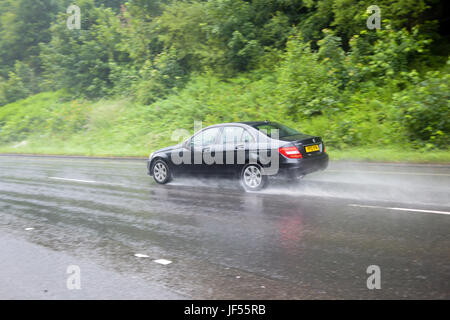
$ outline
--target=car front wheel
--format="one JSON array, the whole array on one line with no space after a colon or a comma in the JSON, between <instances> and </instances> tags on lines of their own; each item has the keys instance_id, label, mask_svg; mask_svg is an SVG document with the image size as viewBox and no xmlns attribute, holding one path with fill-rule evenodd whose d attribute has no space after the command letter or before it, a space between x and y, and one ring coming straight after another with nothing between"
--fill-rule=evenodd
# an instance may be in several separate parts
<instances>
[{"instance_id":1,"label":"car front wheel","mask_svg":"<svg viewBox=\"0 0 450 320\"><path fill-rule=\"evenodd\" d=\"M241 184L243 188L247 191L258 191L266 187L267 183L267 176L263 174L263 169L259 165L255 164L251 164L244 167L241 174Z\"/></svg>"},{"instance_id":2,"label":"car front wheel","mask_svg":"<svg viewBox=\"0 0 450 320\"><path fill-rule=\"evenodd\" d=\"M165 184L171 180L171 174L168 165L162 160L157 160L153 165L153 170L152 168L153 176L154 180L159 184Z\"/></svg>"}]
</instances>

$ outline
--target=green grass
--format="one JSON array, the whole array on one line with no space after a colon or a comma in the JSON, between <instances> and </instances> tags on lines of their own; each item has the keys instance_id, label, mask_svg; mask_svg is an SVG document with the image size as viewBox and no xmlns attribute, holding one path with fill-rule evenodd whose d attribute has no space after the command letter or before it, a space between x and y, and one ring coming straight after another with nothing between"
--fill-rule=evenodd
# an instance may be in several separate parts
<instances>
[{"instance_id":1,"label":"green grass","mask_svg":"<svg viewBox=\"0 0 450 320\"><path fill-rule=\"evenodd\" d=\"M62 92L52 93L42 93L0 108L0 153L68 155L135 157L147 157L151 151L179 142L171 139L175 130L183 129L186 135L193 133L194 119L203 119L203 126L219 122L255 119L256 115L246 111L242 106L234 110L229 110L232 119L227 118L222 110L223 119L213 118L216 106L212 100L198 102L199 97L193 98L192 94L174 95L170 98L147 106L137 104L125 99L113 100L102 100L95 102L80 100L72 100ZM386 143L377 143L383 138L379 132L376 136L365 135L363 140L376 140L372 145L362 146L347 145L338 149L327 145L327 150L332 160L346 160L392 162L437 163L450 163L450 150L416 150L404 145L394 145ZM267 118L278 120L308 133L322 135L325 141L330 141L326 133L329 129L329 120L323 117L303 125L285 121L267 113ZM379 144L387 147L374 147ZM322 133L320 128L324 128Z\"/></svg>"},{"instance_id":2,"label":"green grass","mask_svg":"<svg viewBox=\"0 0 450 320\"><path fill-rule=\"evenodd\" d=\"M450 151L446 150L434 150L430 151L418 150L412 150L404 149L400 146L396 147L383 148L362 148L360 147L350 148L346 150L327 150L332 160L348 160L359 161L382 162L397 162L420 163L450 163Z\"/></svg>"}]
</instances>

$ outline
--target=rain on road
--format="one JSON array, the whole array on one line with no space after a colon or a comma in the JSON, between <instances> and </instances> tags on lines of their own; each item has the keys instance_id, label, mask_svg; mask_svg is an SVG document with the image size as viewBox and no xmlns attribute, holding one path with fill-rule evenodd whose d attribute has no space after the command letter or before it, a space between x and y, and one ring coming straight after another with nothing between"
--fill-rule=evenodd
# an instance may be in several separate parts
<instances>
[{"instance_id":1,"label":"rain on road","mask_svg":"<svg viewBox=\"0 0 450 320\"><path fill-rule=\"evenodd\" d=\"M0 299L29 298L97 299L110 298L157 299L345 299L450 299L450 165L409 165L332 162L326 171L309 175L297 185L273 184L261 193L244 193L231 181L176 180L167 186L156 185L146 173L145 161L49 157L0 156ZM67 290L67 265L78 265L81 270L81 290ZM381 271L381 289L369 290L366 285L369 265L378 265Z\"/></svg>"}]
</instances>

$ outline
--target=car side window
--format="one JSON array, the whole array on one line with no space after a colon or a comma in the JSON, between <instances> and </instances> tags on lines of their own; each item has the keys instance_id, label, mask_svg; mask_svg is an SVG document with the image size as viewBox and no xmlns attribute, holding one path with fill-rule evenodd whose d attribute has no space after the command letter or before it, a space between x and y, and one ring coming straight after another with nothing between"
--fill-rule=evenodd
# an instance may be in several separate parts
<instances>
[{"instance_id":1,"label":"car side window","mask_svg":"<svg viewBox=\"0 0 450 320\"><path fill-rule=\"evenodd\" d=\"M248 143L253 143L254 141L254 139L252 135L246 130L244 130L243 134L242 132L241 142Z\"/></svg>"},{"instance_id":2,"label":"car side window","mask_svg":"<svg viewBox=\"0 0 450 320\"><path fill-rule=\"evenodd\" d=\"M261 125L256 128L259 130L269 137L272 137L272 134L278 130L277 134L280 135L279 132L279 128L276 127L272 125Z\"/></svg>"},{"instance_id":3,"label":"car side window","mask_svg":"<svg viewBox=\"0 0 450 320\"><path fill-rule=\"evenodd\" d=\"M240 127L232 126L228 127L225 127L223 132L222 135L222 140L224 144L236 144L240 142L241 142L241 138L244 131L244 129Z\"/></svg>"},{"instance_id":4,"label":"car side window","mask_svg":"<svg viewBox=\"0 0 450 320\"><path fill-rule=\"evenodd\" d=\"M218 134L220 129L218 128L210 128L212 129L207 129L203 131L202 131L196 135L194 137L191 141L192 146L197 147L203 147L215 144L216 139L217 135Z\"/></svg>"}]
</instances>

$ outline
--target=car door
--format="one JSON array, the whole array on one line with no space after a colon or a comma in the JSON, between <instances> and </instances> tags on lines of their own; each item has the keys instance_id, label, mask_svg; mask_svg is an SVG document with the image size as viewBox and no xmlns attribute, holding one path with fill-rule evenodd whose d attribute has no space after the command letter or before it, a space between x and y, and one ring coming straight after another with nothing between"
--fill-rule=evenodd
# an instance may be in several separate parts
<instances>
[{"instance_id":1,"label":"car door","mask_svg":"<svg viewBox=\"0 0 450 320\"><path fill-rule=\"evenodd\" d=\"M218 140L221 133L221 127L215 127L211 128L207 128L196 134L191 140L191 148L192 160L191 158L192 167L190 171L198 175L203 174L211 174L215 172L220 164L215 163L211 163L211 159L215 157L215 154L217 147Z\"/></svg>"},{"instance_id":2,"label":"car door","mask_svg":"<svg viewBox=\"0 0 450 320\"><path fill-rule=\"evenodd\" d=\"M222 135L222 140L224 152L224 166L223 171L228 174L232 174L240 171L244 164L248 162L248 148L249 144L253 138L249 132L242 127L238 126L225 126Z\"/></svg>"}]
</instances>

